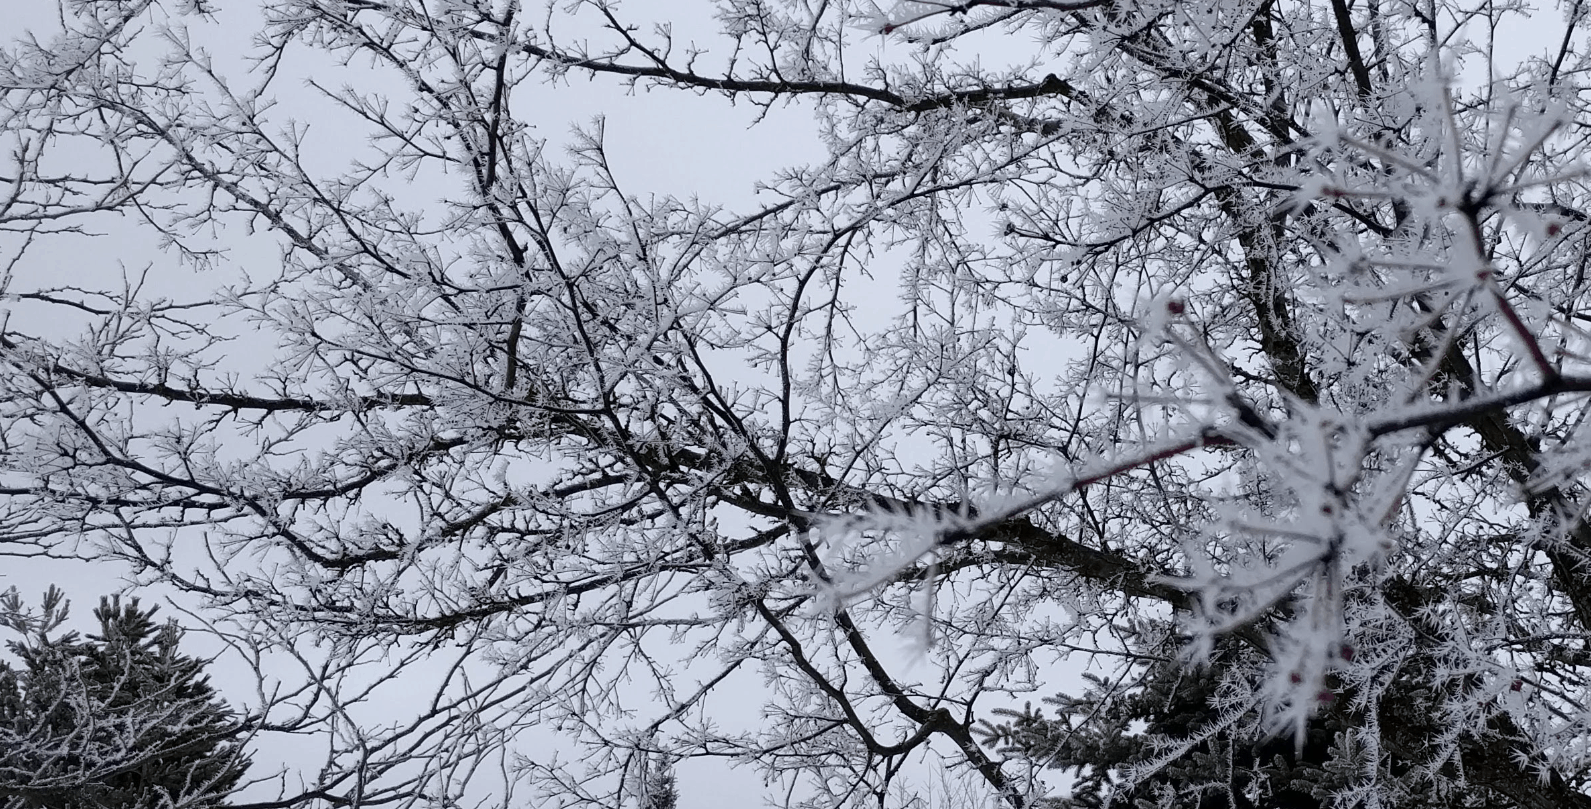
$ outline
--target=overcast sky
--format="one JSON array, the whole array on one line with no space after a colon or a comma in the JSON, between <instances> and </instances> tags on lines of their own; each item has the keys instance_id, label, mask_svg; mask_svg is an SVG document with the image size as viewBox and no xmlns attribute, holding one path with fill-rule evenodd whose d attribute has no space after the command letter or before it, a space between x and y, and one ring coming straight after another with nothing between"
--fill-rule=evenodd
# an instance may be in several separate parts
<instances>
[{"instance_id":1,"label":"overcast sky","mask_svg":"<svg viewBox=\"0 0 1591 809\"><path fill-rule=\"evenodd\" d=\"M800 103L764 108L711 96L628 87L610 78L573 75L553 86L529 82L515 89L516 106L555 155L568 145L573 126L590 126L601 115L611 160L626 193L642 197L660 193L748 211L760 203L755 185L780 168L821 161L825 155L808 106ZM48 252L34 252L19 270L24 286L112 284L148 270L150 292L180 300L213 283L213 276L200 279L160 249L155 236L135 221L103 217L95 224L101 236L55 241ZM289 63L271 91L279 106L270 115L281 126L291 119L311 123L312 158L329 176L343 170L363 144L347 139L339 122L352 120L308 85L311 77L325 87L389 85L398 98L405 89L389 75L356 62L346 66L300 50L303 59ZM33 605L51 582L65 589L74 604L72 630L93 631L92 610L102 594L124 592L166 605L161 614L201 631L205 619L194 601L167 588L131 587L118 565L37 559L0 567L0 589L15 585ZM770 792L753 766L730 768L724 762L696 759L679 768L680 809L718 809L729 799L754 807L779 794ZM211 21L187 18L182 21L238 87L252 84L246 57L258 3L224 1ZM208 672L235 706L254 707L260 699L249 663L200 631L193 631L184 645L189 652L215 657ZM250 777L267 777L284 764L289 770L286 789L297 787L295 768L311 778L320 764L317 747L298 739L264 735L254 742L255 762ZM229 232L218 237L231 253L224 271L268 270L280 260L272 237ZM57 12L46 3L18 3L7 9L11 30L50 40L58 29ZM669 3L668 10L697 12L672 19L677 40L714 44L716 24L705 15L706 3ZM68 322L11 322L43 336L69 337L75 325ZM925 769L919 785L928 798L943 797L955 784ZM269 358L270 345L251 358L245 338L232 358L241 373ZM444 200L462 192L457 183L431 181L412 191ZM913 637L895 638L897 670L910 677ZM756 719L761 710L756 690L750 690L743 714L723 716L725 725ZM267 672L289 682L301 674L297 664L284 658L267 662ZM568 755L560 739L549 734L544 749L525 749L528 755ZM244 798L274 798L274 783L265 783ZM891 46L881 36L869 40L878 50ZM422 684L413 694L416 701L430 697ZM89 165L101 155L85 152L80 158ZM961 795L954 803L971 807Z\"/></svg>"},{"instance_id":2,"label":"overcast sky","mask_svg":"<svg viewBox=\"0 0 1591 809\"><path fill-rule=\"evenodd\" d=\"M823 160L809 106L797 103L764 109L746 104L733 106L719 97L627 87L609 78L591 79L575 74L554 86L528 84L516 90L516 104L554 151L569 143L570 129L604 115L608 149L625 190L634 195L664 194L719 203L731 208L748 209L756 205L755 183L779 168ZM155 289L178 298L193 289L187 269L172 269L172 258L133 222L105 222L106 237L86 240L68 251L60 240L52 253L34 255L19 272L29 274L30 287L46 284L35 276L82 283L99 282L150 266ZM320 130L310 135L329 174L340 169L363 145L344 138L335 122L342 113L306 85L311 77L328 86L394 81L357 63L350 66L307 61L292 64L274 86L278 122L294 118L311 121ZM90 611L100 595L124 588L122 573L116 566L33 559L0 569L0 588L15 586L33 603L51 581L65 588L77 606L75 628L89 630ZM680 770L681 809L706 809L723 806L726 796L757 806L765 785L752 767L732 770L696 759ZM209 42L223 69L241 75L256 3L223 0L215 21L186 20L198 40ZM244 663L195 634L189 646L219 655L210 671L238 705L255 705L252 680ZM674 19L676 38L714 45L713 22L703 13L706 3L660 3L656 7L697 13ZM43 39L52 31L54 10L44 3L13 3L7 10L12 31L35 31ZM228 233L237 267L269 266L279 258L270 239ZM267 775L278 760L292 765L303 746L292 740L261 739L254 776ZM1502 32L1505 59L1536 50L1543 38L1541 31ZM1020 58L1034 43L1002 43L990 37L991 58ZM461 192L457 185L439 182L414 190L441 200ZM897 40L874 37L867 44L880 51L910 48ZM1056 670L1044 693L1067 689L1067 676ZM897 638L897 662L905 666L912 637ZM141 591L147 599L171 598L170 591ZM1483 77L1486 68L1472 62L1468 77ZM545 755L559 751L559 741L549 735ZM252 362L245 349L235 357L241 369ZM302 763L311 769L320 763L311 757ZM946 788L929 781L926 791ZM747 714L757 708L748 698ZM45 332L47 324L28 324Z\"/></svg>"}]
</instances>

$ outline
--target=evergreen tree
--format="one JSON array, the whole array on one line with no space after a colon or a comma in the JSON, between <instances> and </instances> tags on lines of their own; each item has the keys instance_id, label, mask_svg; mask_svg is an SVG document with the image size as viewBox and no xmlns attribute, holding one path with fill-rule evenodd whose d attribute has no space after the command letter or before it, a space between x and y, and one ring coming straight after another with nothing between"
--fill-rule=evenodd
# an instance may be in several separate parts
<instances>
[{"instance_id":1,"label":"evergreen tree","mask_svg":"<svg viewBox=\"0 0 1591 809\"><path fill-rule=\"evenodd\" d=\"M136 599L104 598L95 613L101 629L85 639L74 632L50 636L67 618L68 603L53 586L45 595L41 614L26 612L14 587L0 597L0 622L23 637L7 646L20 661L19 669L0 661L0 796L6 809L139 809L159 807L217 808L237 785L248 764L238 737L244 728L202 674L204 662L177 652L181 633L174 622L156 623L155 608L143 609Z\"/></svg>"},{"instance_id":2,"label":"evergreen tree","mask_svg":"<svg viewBox=\"0 0 1591 809\"><path fill-rule=\"evenodd\" d=\"M1458 754L1478 751L1445 749L1434 741L1455 735L1442 727L1444 696L1421 686L1437 661L1417 655L1408 670L1384 685L1378 711L1371 717L1352 684L1333 679L1320 697L1321 707L1300 733L1276 733L1255 714L1253 685L1243 681L1244 657L1258 652L1233 638L1224 638L1206 665L1190 667L1175 652L1142 665L1134 687L1123 688L1123 678L1084 674L1089 684L1081 696L1061 695L1046 699L1051 715L1030 705L1019 711L995 710L1005 721L982 725L984 739L1005 754L1041 768L1069 770L1073 778L1070 795L1039 804L1047 809L1120 807L1124 809L1319 809L1339 804L1332 797L1376 794L1385 809L1504 809L1525 805L1513 797L1519 790L1492 769L1473 769L1460 775L1453 766ZM1426 744L1397 744L1406 739L1433 740ZM1395 742L1377 750L1377 737Z\"/></svg>"},{"instance_id":3,"label":"evergreen tree","mask_svg":"<svg viewBox=\"0 0 1591 809\"><path fill-rule=\"evenodd\" d=\"M645 788L640 809L676 809L678 795L675 776L672 767L661 763L656 763L649 767L645 779Z\"/></svg>"}]
</instances>

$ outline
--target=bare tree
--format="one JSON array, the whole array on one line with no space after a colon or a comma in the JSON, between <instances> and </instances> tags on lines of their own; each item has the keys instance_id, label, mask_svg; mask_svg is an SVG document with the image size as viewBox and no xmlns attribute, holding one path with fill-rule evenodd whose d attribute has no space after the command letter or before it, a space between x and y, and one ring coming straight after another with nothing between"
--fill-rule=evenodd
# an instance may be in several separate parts
<instances>
[{"instance_id":1,"label":"bare tree","mask_svg":"<svg viewBox=\"0 0 1591 809\"><path fill-rule=\"evenodd\" d=\"M249 653L296 661L308 676L259 725L321 738L325 762L279 803L434 805L536 794L561 806L634 804L655 760L723 759L760 767L790 806L889 805L913 762L939 763L1014 808L1041 804L1045 766L1077 767L1094 797L1245 806L1281 799L1265 756L1291 754L1321 801L1371 805L1587 806L1591 607L1586 438L1588 263L1585 5L1382 0L993 0L900 2L723 0L646 8L602 0L279 0L245 12L129 1L62 3L57 29L13 42L0 64L7 325L0 335L4 550L108 559L194 595ZM593 85L675 95L685 111L721 98L770 114L809 113L825 158L795 166L774 152L749 207L627 192L597 121L556 149L550 99ZM1097 668L1090 691L977 734L976 722L1032 693L1051 694L1058 660ZM52 256L112 265L94 233L163 250L146 272L50 274ZM1096 757L1066 740L1131 737L1147 693L1168 695L1141 741ZM713 30L676 33L667 16L710 11ZM1197 755L1228 763L1213 776L1192 776ZM896 649L905 637L920 660L908 677ZM235 59L240 27L253 32L247 63Z\"/></svg>"}]
</instances>

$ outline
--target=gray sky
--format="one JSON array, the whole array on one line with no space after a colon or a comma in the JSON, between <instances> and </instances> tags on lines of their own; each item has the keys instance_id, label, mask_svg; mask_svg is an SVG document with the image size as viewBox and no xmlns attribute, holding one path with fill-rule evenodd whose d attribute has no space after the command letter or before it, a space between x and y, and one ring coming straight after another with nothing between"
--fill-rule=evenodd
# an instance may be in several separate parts
<instances>
[{"instance_id":1,"label":"gray sky","mask_svg":"<svg viewBox=\"0 0 1591 809\"><path fill-rule=\"evenodd\" d=\"M760 203L753 185L779 168L823 160L809 106L783 103L770 108L731 104L719 97L625 87L608 78L591 79L575 74L554 86L531 82L516 88L516 103L554 154L569 144L571 128L605 118L606 143L624 189L632 195L668 194L685 200L693 197L745 211ZM216 273L268 271L279 261L274 240L230 231L217 234L215 243L231 253L220 269L203 272L180 266L137 221L102 217L96 226L103 236L56 242L49 250L31 254L18 280L29 286L117 284L122 276L148 271L150 292L180 300L216 282ZM309 121L313 160L330 175L361 153L363 144L346 138L336 122L349 117L306 85L311 76L324 86L387 84L401 97L402 86L359 63L347 66L301 54L274 83L272 121ZM126 590L128 584L119 566L78 561L34 559L0 568L0 588L15 586L34 604L48 582L65 589L74 604L72 628L92 631L92 610L100 595ZM233 704L247 708L260 704L254 673L248 661L202 631L203 614L192 599L164 587L140 587L129 591L147 601L170 601L161 613L194 628L184 646L190 652L214 657L208 672ZM763 796L778 799L752 766L732 767L725 762L693 760L678 768L681 809L708 809L725 805L726 798L755 807ZM255 3L226 3L213 23L187 18L184 23L239 87L251 83L244 58ZM254 741L255 764L250 777L269 776L280 766L289 767L287 791L294 789L295 768L311 778L319 764L316 744L267 734ZM45 3L24 3L9 9L16 31L31 31L45 40L55 28L55 10ZM712 41L715 23L701 16L673 21L677 38ZM725 724L758 720L757 673L749 670L744 711L722 717ZM297 663L282 657L265 661L267 678L293 681L302 675ZM67 321L28 323L12 321L45 337L69 337L77 326ZM239 373L270 358L270 345L251 358L246 338L231 357ZM433 182L409 188L410 196L429 194L440 200L460 192L457 183ZM912 637L900 637L893 662L903 675L913 675ZM549 733L542 748L523 751L534 757L567 753L560 739ZM924 769L924 791L931 796L954 788ZM244 797L273 797L277 784L268 781ZM870 43L879 50L891 46L877 36ZM421 686L412 696L421 700L429 695ZM411 679L425 681L425 672L414 671ZM670 5L670 11L690 8L689 4ZM397 691L386 698L405 701ZM84 152L85 162L99 156Z\"/></svg>"},{"instance_id":2,"label":"gray sky","mask_svg":"<svg viewBox=\"0 0 1591 809\"><path fill-rule=\"evenodd\" d=\"M744 104L733 106L719 97L625 87L607 78L591 80L576 74L553 87L530 83L516 89L516 102L555 154L570 142L569 129L605 115L607 143L624 190L633 195L668 194L684 199L695 197L743 210L758 204L753 184L779 168L823 160L809 108L801 103L764 109ZM35 286L46 276L62 283L113 283L121 274L152 266L152 290L179 298L216 277L178 266L133 222L105 222L106 236L32 256L24 271ZM399 92L401 85L360 65L308 60L292 63L273 88L280 107L271 114L279 124L294 118L310 122L314 158L332 173L362 151L364 143L346 138L335 122L343 114L304 85L312 77L326 86L388 82ZM123 587L122 572L111 565L33 559L0 571L0 588L15 585L34 601L47 582L59 583L74 598L77 628L85 628L97 596ZM725 805L726 796L752 806L767 790L753 767L735 769L697 760L680 768L681 809L706 809ZM251 3L225 3L217 23L187 22L207 42L226 71L241 71ZM210 671L239 705L256 704L251 670L236 656L195 634L189 647L218 655ZM233 251L227 272L269 269L279 260L272 240L227 231L216 238ZM314 770L313 749L295 740L260 739L254 776L266 775L277 761ZM7 11L23 22L19 30L48 30L52 10L45 4L22 3ZM992 58L1017 59L1030 53L1034 42L1012 43L995 33L985 38ZM713 22L698 14L696 19L675 21L677 38L711 43ZM428 179L407 190L411 199L428 195L439 201L459 193L459 185ZM896 39L873 37L861 48L908 59L912 46ZM908 675L922 673L910 665L913 637L904 634L894 639L893 660ZM1067 689L1071 675L1057 667L1046 667L1041 694ZM750 672L744 715L724 717L726 722L758 721L754 672ZM1507 41L1528 47L1542 42L1540 31L1502 32ZM893 279L888 259L880 259L878 294L887 294ZM267 358L250 356L244 341L234 357L240 371ZM550 734L543 750L527 749L530 755L551 755L566 749ZM269 661L288 679L299 674L286 659ZM705 5L671 4L654 7L698 11ZM44 333L70 324L25 324ZM1465 78L1484 76L1485 68L1471 63ZM173 597L169 591L145 590L145 598ZM928 778L926 789L944 789ZM413 671L419 681L433 672ZM388 699L404 701L400 689Z\"/></svg>"}]
</instances>

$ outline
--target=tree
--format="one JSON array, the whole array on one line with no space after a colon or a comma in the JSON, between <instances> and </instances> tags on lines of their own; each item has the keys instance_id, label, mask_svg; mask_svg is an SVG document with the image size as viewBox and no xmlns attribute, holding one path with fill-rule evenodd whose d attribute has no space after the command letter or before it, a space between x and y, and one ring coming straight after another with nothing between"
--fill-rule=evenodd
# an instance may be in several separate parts
<instances>
[{"instance_id":1,"label":"tree","mask_svg":"<svg viewBox=\"0 0 1591 809\"><path fill-rule=\"evenodd\" d=\"M645 784L638 791L641 800L639 809L676 809L678 800L678 792L674 775L672 769L657 762L647 771Z\"/></svg>"},{"instance_id":2,"label":"tree","mask_svg":"<svg viewBox=\"0 0 1591 809\"><path fill-rule=\"evenodd\" d=\"M1586 6L1438 0L978 0L935 2L708 0L656 9L604 0L282 0L246 10L148 2L64 3L56 29L14 43L1 63L9 319L0 339L6 549L14 555L92 555L194 595L241 649L302 667L303 688L264 724L323 738L325 758L281 801L447 805L535 794L552 805L634 805L653 761L728 760L758 766L791 806L890 805L914 766L942 765L1011 808L1047 801L1046 767L1080 767L1078 800L1263 802L1307 795L1323 804L1587 806L1591 583L1586 450L1587 341ZM748 202L633 192L602 120L561 136L556 101L605 88L670 94L682 122L753 112L771 164ZM1052 663L1093 666L1100 680L1044 715L995 711L1066 688ZM791 120L809 120L821 156L805 164L784 157ZM85 248L98 233L150 269L118 273ZM83 256L82 280L53 281L50 256ZM653 160L677 144L663 125L648 132ZM911 638L917 669L890 649Z\"/></svg>"},{"instance_id":3,"label":"tree","mask_svg":"<svg viewBox=\"0 0 1591 809\"><path fill-rule=\"evenodd\" d=\"M81 640L75 632L49 637L67 618L68 603L54 587L46 591L41 615L27 613L14 587L0 597L0 622L24 637L8 646L21 662L20 671L0 660L0 794L7 809L137 809L161 807L222 807L248 767L239 738L244 729L202 674L203 662L177 652L181 633L174 623L155 624L154 609L142 610L137 600L103 599L95 613L101 633Z\"/></svg>"}]
</instances>

